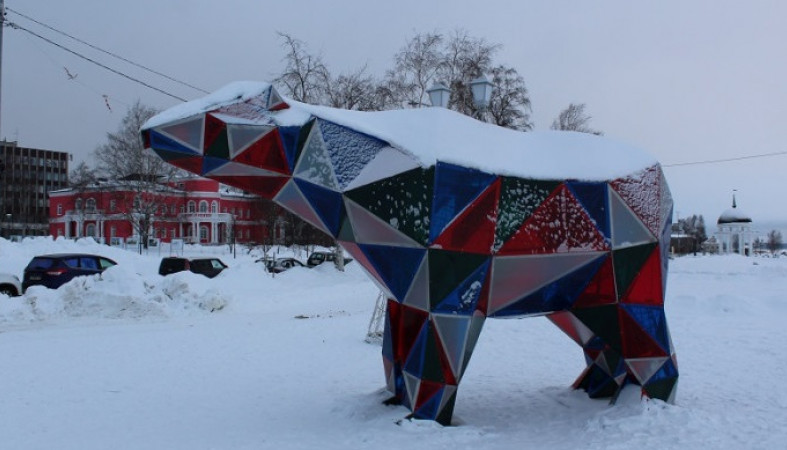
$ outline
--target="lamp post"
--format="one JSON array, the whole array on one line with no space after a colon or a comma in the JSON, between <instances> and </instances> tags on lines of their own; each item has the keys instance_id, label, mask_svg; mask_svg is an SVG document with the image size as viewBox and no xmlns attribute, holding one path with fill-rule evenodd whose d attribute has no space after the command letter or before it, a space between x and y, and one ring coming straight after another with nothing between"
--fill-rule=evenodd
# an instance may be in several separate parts
<instances>
[{"instance_id":1,"label":"lamp post","mask_svg":"<svg viewBox=\"0 0 787 450\"><path fill-rule=\"evenodd\" d=\"M475 105L479 109L478 118L481 119L483 114L487 109L490 103L492 91L494 85L483 75L470 82L470 85Z\"/></svg>"},{"instance_id":2,"label":"lamp post","mask_svg":"<svg viewBox=\"0 0 787 450\"><path fill-rule=\"evenodd\" d=\"M426 91L429 96L431 105L437 107L447 108L449 103L450 95L450 90L445 84L441 82L437 82L430 88Z\"/></svg>"},{"instance_id":3,"label":"lamp post","mask_svg":"<svg viewBox=\"0 0 787 450\"><path fill-rule=\"evenodd\" d=\"M476 119L482 119L482 114L486 111L490 104L492 91L494 87L493 83L489 81L486 77L482 75L469 83L475 106L478 112ZM433 107L440 107L447 108L450 97L450 90L443 82L438 82L426 91L429 95L430 101Z\"/></svg>"}]
</instances>

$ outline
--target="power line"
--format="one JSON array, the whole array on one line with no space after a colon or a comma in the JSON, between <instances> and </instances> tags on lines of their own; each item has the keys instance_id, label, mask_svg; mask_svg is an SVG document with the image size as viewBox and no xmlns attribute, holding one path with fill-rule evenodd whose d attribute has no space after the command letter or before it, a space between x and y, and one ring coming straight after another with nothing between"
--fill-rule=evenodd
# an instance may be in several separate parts
<instances>
[{"instance_id":1,"label":"power line","mask_svg":"<svg viewBox=\"0 0 787 450\"><path fill-rule=\"evenodd\" d=\"M719 163L738 161L743 160L777 156L787 155L787 151L779 151L781 152L765 153L767 154L750 155L723 159L711 160L688 162L683 163L667 164L662 165L662 167L674 167L694 165L712 164Z\"/></svg>"},{"instance_id":2,"label":"power line","mask_svg":"<svg viewBox=\"0 0 787 450\"><path fill-rule=\"evenodd\" d=\"M6 10L10 11L20 16L46 28L76 41L89 47L142 69L172 81L209 95L209 92L205 90L157 71L135 62L109 51L100 48L83 40L48 25L6 6Z\"/></svg>"},{"instance_id":3,"label":"power line","mask_svg":"<svg viewBox=\"0 0 787 450\"><path fill-rule=\"evenodd\" d=\"M40 35L17 24L12 22L6 21L5 23L13 29L17 29L28 33L43 40L48 43L87 61L116 74L146 87L183 102L186 102L187 100L176 95L170 93L124 73L105 65L79 53Z\"/></svg>"}]
</instances>

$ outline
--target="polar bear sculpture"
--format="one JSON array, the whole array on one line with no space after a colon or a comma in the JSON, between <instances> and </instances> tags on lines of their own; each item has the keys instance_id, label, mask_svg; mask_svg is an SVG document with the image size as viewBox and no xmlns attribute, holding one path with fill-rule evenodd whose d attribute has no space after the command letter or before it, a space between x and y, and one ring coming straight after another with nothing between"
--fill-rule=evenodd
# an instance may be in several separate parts
<instances>
[{"instance_id":1,"label":"polar bear sculpture","mask_svg":"<svg viewBox=\"0 0 787 450\"><path fill-rule=\"evenodd\" d=\"M663 309L672 200L659 163L637 150L598 136L567 132L523 133L485 124L445 109L431 108L381 112L343 111L284 100L269 83L234 83L204 98L174 107L152 118L142 129L144 143L172 165L269 198L335 238L362 266L388 297L382 355L387 385L394 399L412 410L412 417L450 424L458 388L486 318L546 316L582 347L587 365L574 384L593 397L613 397L628 383L640 385L644 396L673 402L679 372Z\"/></svg>"}]
</instances>

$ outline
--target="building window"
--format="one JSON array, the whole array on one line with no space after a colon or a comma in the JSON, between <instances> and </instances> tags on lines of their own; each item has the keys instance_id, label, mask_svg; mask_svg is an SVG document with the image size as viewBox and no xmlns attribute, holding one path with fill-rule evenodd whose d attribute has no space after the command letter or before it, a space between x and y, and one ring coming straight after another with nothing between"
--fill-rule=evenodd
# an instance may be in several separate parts
<instances>
[{"instance_id":1,"label":"building window","mask_svg":"<svg viewBox=\"0 0 787 450\"><path fill-rule=\"evenodd\" d=\"M96 203L94 198L88 198L85 203L86 211L89 213L94 213L96 208Z\"/></svg>"},{"instance_id":2,"label":"building window","mask_svg":"<svg viewBox=\"0 0 787 450\"><path fill-rule=\"evenodd\" d=\"M95 224L91 223L86 225L85 234L87 236L91 237L95 237L96 235L96 228Z\"/></svg>"},{"instance_id":3,"label":"building window","mask_svg":"<svg viewBox=\"0 0 787 450\"><path fill-rule=\"evenodd\" d=\"M110 199L109 209L110 207L110 212L115 212L117 209L117 204L116 200L112 199L111 201Z\"/></svg>"},{"instance_id":4,"label":"building window","mask_svg":"<svg viewBox=\"0 0 787 450\"><path fill-rule=\"evenodd\" d=\"M171 214L174 215L176 214L177 209L175 204L172 204L170 208Z\"/></svg>"},{"instance_id":5,"label":"building window","mask_svg":"<svg viewBox=\"0 0 787 450\"><path fill-rule=\"evenodd\" d=\"M77 211L81 211L82 209L82 205L83 203L81 198L77 198L75 202L75 208Z\"/></svg>"},{"instance_id":6,"label":"building window","mask_svg":"<svg viewBox=\"0 0 787 450\"><path fill-rule=\"evenodd\" d=\"M173 239L174 239L176 235L176 231L174 228L170 230L170 238Z\"/></svg>"},{"instance_id":7,"label":"building window","mask_svg":"<svg viewBox=\"0 0 787 450\"><path fill-rule=\"evenodd\" d=\"M194 213L196 210L196 204L193 200L188 202L188 212L190 213Z\"/></svg>"},{"instance_id":8,"label":"building window","mask_svg":"<svg viewBox=\"0 0 787 450\"><path fill-rule=\"evenodd\" d=\"M110 237L112 238L116 237L116 235L117 231L116 226L111 226L110 229Z\"/></svg>"},{"instance_id":9,"label":"building window","mask_svg":"<svg viewBox=\"0 0 787 450\"><path fill-rule=\"evenodd\" d=\"M214 200L211 204L211 213L215 213L214 214L218 212L218 203L215 201Z\"/></svg>"},{"instance_id":10,"label":"building window","mask_svg":"<svg viewBox=\"0 0 787 450\"><path fill-rule=\"evenodd\" d=\"M203 225L199 227L199 234L200 242L207 242L208 236L208 227Z\"/></svg>"},{"instance_id":11,"label":"building window","mask_svg":"<svg viewBox=\"0 0 787 450\"><path fill-rule=\"evenodd\" d=\"M202 213L207 213L208 211L208 202L203 200L204 201L200 201L199 206L199 212Z\"/></svg>"},{"instance_id":12,"label":"building window","mask_svg":"<svg viewBox=\"0 0 787 450\"><path fill-rule=\"evenodd\" d=\"M185 207L186 206L182 205L180 207L180 211L181 215L183 213L185 213Z\"/></svg>"},{"instance_id":13,"label":"building window","mask_svg":"<svg viewBox=\"0 0 787 450\"><path fill-rule=\"evenodd\" d=\"M62 204L58 204L57 207L57 215L59 216L63 214L63 206Z\"/></svg>"}]
</instances>

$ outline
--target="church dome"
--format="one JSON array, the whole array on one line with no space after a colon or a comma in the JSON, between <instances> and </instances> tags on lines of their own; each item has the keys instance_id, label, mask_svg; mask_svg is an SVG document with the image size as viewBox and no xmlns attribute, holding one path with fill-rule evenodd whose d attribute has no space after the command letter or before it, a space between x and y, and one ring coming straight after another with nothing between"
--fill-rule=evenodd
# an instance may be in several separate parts
<instances>
[{"instance_id":1,"label":"church dome","mask_svg":"<svg viewBox=\"0 0 787 450\"><path fill-rule=\"evenodd\" d=\"M734 194L733 197L732 208L728 209L721 214L718 219L717 224L722 225L722 224L739 223L751 223L752 219L746 214L739 209L737 207Z\"/></svg>"}]
</instances>

